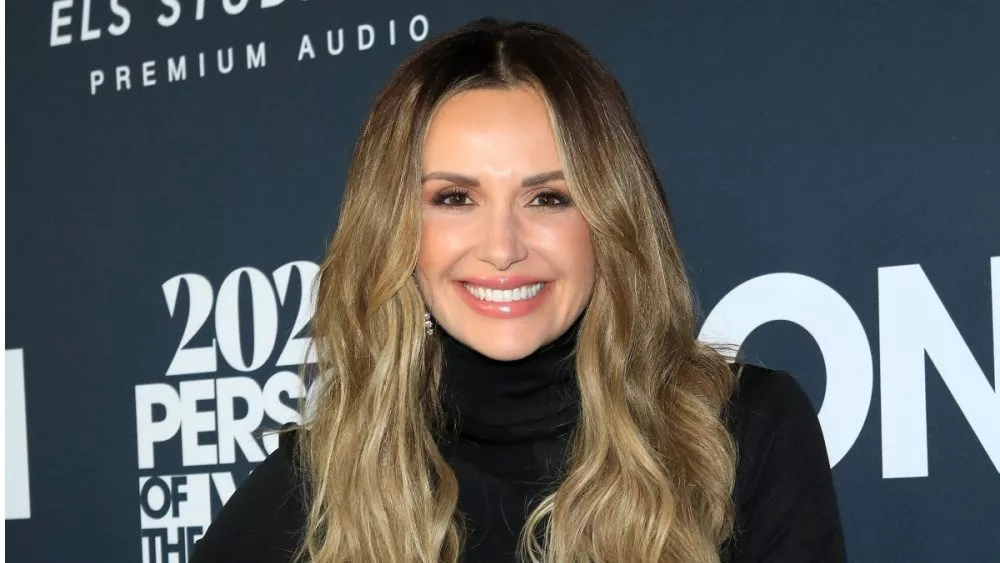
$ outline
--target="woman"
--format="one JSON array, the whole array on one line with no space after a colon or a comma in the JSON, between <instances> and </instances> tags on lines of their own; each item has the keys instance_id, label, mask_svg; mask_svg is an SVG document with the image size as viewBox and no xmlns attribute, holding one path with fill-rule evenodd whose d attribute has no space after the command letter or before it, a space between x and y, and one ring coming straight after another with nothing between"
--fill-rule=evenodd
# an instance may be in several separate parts
<instances>
[{"instance_id":1,"label":"woman","mask_svg":"<svg viewBox=\"0 0 1000 563\"><path fill-rule=\"evenodd\" d=\"M844 548L827 456L815 413L791 376L748 365L729 365L721 354L696 340L695 311L662 190L618 84L578 43L551 27L534 24L503 25L486 18L425 44L404 61L375 102L354 152L337 231L322 265L312 334L319 359L314 403L302 428L283 434L280 448L262 463L228 502L195 550L194 561L436 562L441 561L653 562L844 561Z\"/></svg>"}]
</instances>

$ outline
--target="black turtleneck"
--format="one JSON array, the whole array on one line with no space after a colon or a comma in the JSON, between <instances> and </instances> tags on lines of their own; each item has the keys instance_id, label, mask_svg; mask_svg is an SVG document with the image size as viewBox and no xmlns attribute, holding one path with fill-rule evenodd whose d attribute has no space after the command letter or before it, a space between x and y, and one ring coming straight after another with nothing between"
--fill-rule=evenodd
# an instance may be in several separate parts
<instances>
[{"instance_id":1,"label":"black turtleneck","mask_svg":"<svg viewBox=\"0 0 1000 563\"><path fill-rule=\"evenodd\" d=\"M455 429L455 434L442 436L439 442L442 453L458 478L460 494L458 510L466 517L467 535L464 561L513 562L517 539L528 514L546 494L556 487L564 465L569 435L579 417L579 393L575 377L574 352L580 320L561 336L522 359L511 361L500 361L489 358L442 331L441 338L443 354L442 383L442 404Z\"/></svg>"},{"instance_id":2,"label":"black turtleneck","mask_svg":"<svg viewBox=\"0 0 1000 563\"><path fill-rule=\"evenodd\" d=\"M568 442L579 414L579 398L572 356L580 321L557 339L521 360L506 362L492 360L442 332L443 362L442 402L452 430L438 437L439 447L457 477L460 489L458 510L465 517L467 537L462 556L463 562L512 563L518 537L527 516L544 496L556 487L564 470ZM823 437L813 406L794 379L786 373L745 364L725 418L739 449L735 494L736 528L720 552L722 563L843 563L846 559L834 489ZM296 432L281 436L279 448L260 464L231 497L197 545L190 563L232 562L287 563L301 539L308 499L303 497L302 476L295 464Z\"/></svg>"},{"instance_id":3,"label":"black turtleneck","mask_svg":"<svg viewBox=\"0 0 1000 563\"><path fill-rule=\"evenodd\" d=\"M575 378L574 356L579 320L562 335L524 358L511 361L494 360L467 346L439 328L443 355L441 400L444 410L459 426L459 435L470 439L491 442L520 442L539 436L550 435L575 422L578 416L579 396Z\"/></svg>"}]
</instances>

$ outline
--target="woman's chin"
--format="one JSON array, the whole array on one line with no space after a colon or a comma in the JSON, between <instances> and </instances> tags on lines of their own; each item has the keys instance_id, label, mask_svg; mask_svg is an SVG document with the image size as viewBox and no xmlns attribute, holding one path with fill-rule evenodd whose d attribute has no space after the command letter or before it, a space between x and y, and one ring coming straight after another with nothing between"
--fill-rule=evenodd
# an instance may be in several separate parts
<instances>
[{"instance_id":1,"label":"woman's chin","mask_svg":"<svg viewBox=\"0 0 1000 563\"><path fill-rule=\"evenodd\" d=\"M544 343L540 335L536 336L520 327L505 327L499 330L482 327L467 331L462 339L469 347L490 358L499 361L513 361L526 357L538 349Z\"/></svg>"}]
</instances>

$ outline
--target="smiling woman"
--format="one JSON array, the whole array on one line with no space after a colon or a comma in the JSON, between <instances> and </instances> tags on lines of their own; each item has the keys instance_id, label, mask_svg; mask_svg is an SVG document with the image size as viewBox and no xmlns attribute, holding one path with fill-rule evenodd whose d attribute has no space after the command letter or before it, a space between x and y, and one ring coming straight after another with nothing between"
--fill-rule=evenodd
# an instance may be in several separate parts
<instances>
[{"instance_id":1,"label":"smiling woman","mask_svg":"<svg viewBox=\"0 0 1000 563\"><path fill-rule=\"evenodd\" d=\"M840 562L846 560L828 459L816 414L792 376L727 360L718 350L696 340L696 311L663 192L618 83L579 43L550 26L483 19L437 38L409 55L376 99L354 151L338 226L321 267L312 333L318 360L315 372L303 372L316 385L301 427L285 429L280 445L236 491L198 545L192 561L405 562L468 561L599 562Z\"/></svg>"},{"instance_id":2,"label":"smiling woman","mask_svg":"<svg viewBox=\"0 0 1000 563\"><path fill-rule=\"evenodd\" d=\"M587 221L572 202L545 102L533 87L505 89L478 89L457 93L441 105L430 123L422 155L422 236L416 273L422 296L432 317L452 336L489 357L502 360L520 359L564 333L581 314L592 294L596 264Z\"/></svg>"}]
</instances>

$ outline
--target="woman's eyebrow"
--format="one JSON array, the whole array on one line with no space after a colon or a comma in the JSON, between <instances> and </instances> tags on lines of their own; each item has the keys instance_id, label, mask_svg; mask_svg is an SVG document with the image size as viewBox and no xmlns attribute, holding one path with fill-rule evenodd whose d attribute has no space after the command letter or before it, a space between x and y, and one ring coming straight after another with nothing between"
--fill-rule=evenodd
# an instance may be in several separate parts
<instances>
[{"instance_id":1,"label":"woman's eyebrow","mask_svg":"<svg viewBox=\"0 0 1000 563\"><path fill-rule=\"evenodd\" d=\"M474 187L480 186L478 180L473 177L451 172L441 171L435 171L422 176L421 183L431 180L444 180L458 184ZM556 170L541 173L526 177L522 182L522 187L534 187L549 181L564 179L564 174L562 170Z\"/></svg>"},{"instance_id":2,"label":"woman's eyebrow","mask_svg":"<svg viewBox=\"0 0 1000 563\"><path fill-rule=\"evenodd\" d=\"M533 187L554 180L560 180L565 178L562 170L556 170L533 175L525 178L522 182L522 187Z\"/></svg>"}]
</instances>

